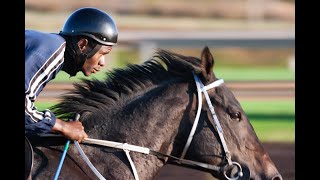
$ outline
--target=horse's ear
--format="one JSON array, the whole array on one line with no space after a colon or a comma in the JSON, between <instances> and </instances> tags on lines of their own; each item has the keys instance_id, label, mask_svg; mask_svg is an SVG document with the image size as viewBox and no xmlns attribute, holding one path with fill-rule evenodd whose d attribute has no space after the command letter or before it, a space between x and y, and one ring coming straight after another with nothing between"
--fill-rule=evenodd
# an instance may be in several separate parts
<instances>
[{"instance_id":1,"label":"horse's ear","mask_svg":"<svg viewBox=\"0 0 320 180\"><path fill-rule=\"evenodd\" d=\"M206 81L208 82L212 76L213 73L214 59L208 47L206 45L202 51L201 58L201 64L202 74Z\"/></svg>"}]
</instances>

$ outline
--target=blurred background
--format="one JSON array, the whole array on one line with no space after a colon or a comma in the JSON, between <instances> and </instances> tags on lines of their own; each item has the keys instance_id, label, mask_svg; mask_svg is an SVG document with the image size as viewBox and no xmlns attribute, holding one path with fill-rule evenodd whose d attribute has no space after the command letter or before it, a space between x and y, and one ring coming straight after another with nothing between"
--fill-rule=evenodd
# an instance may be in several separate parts
<instances>
[{"instance_id":1,"label":"blurred background","mask_svg":"<svg viewBox=\"0 0 320 180\"><path fill-rule=\"evenodd\" d=\"M104 70L123 67L130 63L140 63L148 59L154 52L156 48L162 48L186 55L200 57L201 51L207 45L215 58L215 75L225 80L227 86L231 88L243 107L255 129L257 134L282 174L286 180L295 179L294 172L294 155L295 89L295 0L173 0L169 1L157 0L92 0L88 1L70 0L25 0L25 29L33 29L41 31L58 33L71 12L85 6L92 6L104 10L113 17L118 27L119 32L118 43L107 57L107 65ZM60 72L54 81L49 83L37 100L36 104L41 108L47 108L58 102L57 97L72 87L71 83L85 77L79 72L76 77L69 78L64 72ZM169 165L160 173L157 179L186 179L209 180L214 179L209 174ZM104 73L99 73L88 78L104 78Z\"/></svg>"}]
</instances>

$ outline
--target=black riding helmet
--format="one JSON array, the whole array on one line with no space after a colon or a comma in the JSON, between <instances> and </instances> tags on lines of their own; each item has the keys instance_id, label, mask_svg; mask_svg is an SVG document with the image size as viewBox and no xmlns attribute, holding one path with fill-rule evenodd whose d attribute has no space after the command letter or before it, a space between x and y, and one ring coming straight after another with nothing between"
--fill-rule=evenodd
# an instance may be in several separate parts
<instances>
[{"instance_id":1,"label":"black riding helmet","mask_svg":"<svg viewBox=\"0 0 320 180\"><path fill-rule=\"evenodd\" d=\"M118 36L118 31L115 23L112 17L105 12L96 8L86 7L77 10L72 13L68 18L65 23L60 34L72 36L77 35L82 35L90 37L95 40L99 43L103 45L116 45Z\"/></svg>"},{"instance_id":2,"label":"black riding helmet","mask_svg":"<svg viewBox=\"0 0 320 180\"><path fill-rule=\"evenodd\" d=\"M118 35L118 31L115 23L112 17L105 12L96 8L90 7L85 7L79 9L75 11L69 16L64 24L62 29L59 34L66 38L67 43L67 47L68 57L70 56L75 60L72 62L66 62L65 65L68 73L73 76L83 65L86 59L91 57L100 49L102 45L112 46L117 44ZM82 53L77 45L78 40L83 37L87 38L89 42L88 53Z\"/></svg>"}]
</instances>

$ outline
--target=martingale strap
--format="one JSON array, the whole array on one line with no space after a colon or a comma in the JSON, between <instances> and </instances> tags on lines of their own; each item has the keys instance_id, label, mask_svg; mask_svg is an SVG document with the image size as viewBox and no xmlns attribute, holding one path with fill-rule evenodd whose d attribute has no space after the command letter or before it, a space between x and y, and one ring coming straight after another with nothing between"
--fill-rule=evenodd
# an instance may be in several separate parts
<instances>
[{"instance_id":1,"label":"martingale strap","mask_svg":"<svg viewBox=\"0 0 320 180\"><path fill-rule=\"evenodd\" d=\"M94 166L90 161L88 157L86 156L81 147L77 141L74 141L74 143L76 146L78 150L81 155L81 156L88 165L90 168L99 179L100 180L105 180L105 179Z\"/></svg>"}]
</instances>

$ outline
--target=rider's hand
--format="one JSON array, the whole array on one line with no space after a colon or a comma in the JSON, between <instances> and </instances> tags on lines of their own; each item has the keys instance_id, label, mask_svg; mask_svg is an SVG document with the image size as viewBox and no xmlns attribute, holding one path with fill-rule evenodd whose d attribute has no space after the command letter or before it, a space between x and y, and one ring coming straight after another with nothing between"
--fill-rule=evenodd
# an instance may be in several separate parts
<instances>
[{"instance_id":1,"label":"rider's hand","mask_svg":"<svg viewBox=\"0 0 320 180\"><path fill-rule=\"evenodd\" d=\"M81 122L79 121L64 121L60 119L56 119L56 122L53 128L52 127L52 131L60 132L61 133L67 138L70 140L74 141L78 141L80 143L83 139L88 137L89 136L85 133L84 128Z\"/></svg>"}]
</instances>

